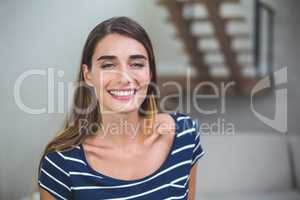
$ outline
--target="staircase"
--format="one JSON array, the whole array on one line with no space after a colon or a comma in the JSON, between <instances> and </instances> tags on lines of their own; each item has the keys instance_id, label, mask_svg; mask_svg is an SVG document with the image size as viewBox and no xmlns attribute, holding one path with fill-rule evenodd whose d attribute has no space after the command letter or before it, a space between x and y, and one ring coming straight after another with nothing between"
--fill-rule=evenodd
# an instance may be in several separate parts
<instances>
[{"instance_id":1,"label":"staircase","mask_svg":"<svg viewBox=\"0 0 300 200\"><path fill-rule=\"evenodd\" d=\"M251 89L262 76L261 74L255 72L259 66L254 66L260 64L257 59L258 55L257 53L259 46L255 46L259 35L259 29L254 34L256 42L252 42L253 39L250 32L246 32L230 33L228 30L228 24L246 24L248 20L245 15L240 15L224 16L221 11L223 5L235 5L239 6L241 4L240 0L159 0L159 4L167 9L169 14L168 21L175 25L177 32L177 37L183 41L185 49L190 59L190 64L197 69L199 81L211 81L215 82L226 81L235 81L235 94L242 95L249 94ZM254 43L253 47L234 48L233 42L238 40L246 42ZM192 27L196 25L204 27L207 26L212 28L212 30L205 33L195 33ZM212 71L217 68L222 68L228 73L223 76L216 76ZM200 45L214 41L216 47L212 48L204 48ZM240 57L247 57L252 59L245 61L241 61ZM209 62L214 56L217 61ZM251 75L244 73L248 71L253 71ZM258 9L257 14L261 13ZM211 47L215 45L207 45ZM202 9L196 9L197 7ZM268 72L271 73L270 69Z\"/></svg>"}]
</instances>

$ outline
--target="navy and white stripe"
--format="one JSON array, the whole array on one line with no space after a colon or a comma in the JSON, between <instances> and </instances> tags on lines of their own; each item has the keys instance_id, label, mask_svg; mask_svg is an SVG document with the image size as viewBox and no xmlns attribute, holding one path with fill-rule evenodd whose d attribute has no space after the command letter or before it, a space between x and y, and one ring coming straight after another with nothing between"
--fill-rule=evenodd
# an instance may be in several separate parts
<instances>
[{"instance_id":1,"label":"navy and white stripe","mask_svg":"<svg viewBox=\"0 0 300 200\"><path fill-rule=\"evenodd\" d=\"M146 177L135 180L122 180L111 177L94 170L88 163L85 156L83 146L81 145L75 147L71 150L62 152L52 152L46 155L42 160L41 171L38 182L40 187L46 190L56 198L62 200L71 199L86 200L84 199L95 200L100 200L104 199L108 200L154 200L176 200L187 200L189 188L189 174L190 170L204 154L200 141L200 134L198 126L190 116L177 112L170 113L176 124L175 136L168 156L162 165L154 172Z\"/></svg>"}]
</instances>

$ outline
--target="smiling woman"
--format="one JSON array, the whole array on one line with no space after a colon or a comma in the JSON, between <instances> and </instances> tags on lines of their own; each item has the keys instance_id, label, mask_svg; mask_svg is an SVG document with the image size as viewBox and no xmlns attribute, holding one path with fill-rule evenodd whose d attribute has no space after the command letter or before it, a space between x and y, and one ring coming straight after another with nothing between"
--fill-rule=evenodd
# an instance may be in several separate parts
<instances>
[{"instance_id":1,"label":"smiling woman","mask_svg":"<svg viewBox=\"0 0 300 200\"><path fill-rule=\"evenodd\" d=\"M88 65L83 64L83 75L87 84L92 87L95 87L97 96L100 103L100 108L102 116L110 112L128 112L137 109L143 102L147 94L148 85L150 84L151 78L147 52L145 48L141 43L134 39L125 35L121 35L117 33L113 33L108 35L98 42L94 50L94 54L92 57L92 67L90 70Z\"/></svg>"},{"instance_id":2,"label":"smiling woman","mask_svg":"<svg viewBox=\"0 0 300 200\"><path fill-rule=\"evenodd\" d=\"M115 17L102 22L93 29L89 35L84 47L78 79L78 87L74 95L74 103L70 117L66 119L65 129L47 145L40 161L38 180L41 199L127 199L156 200L163 199L193 199L196 186L196 163L204 153L200 144L200 135L197 123L190 116L178 112L164 113L157 111L156 71L154 55L150 39L145 31L138 23L126 17Z\"/></svg>"}]
</instances>

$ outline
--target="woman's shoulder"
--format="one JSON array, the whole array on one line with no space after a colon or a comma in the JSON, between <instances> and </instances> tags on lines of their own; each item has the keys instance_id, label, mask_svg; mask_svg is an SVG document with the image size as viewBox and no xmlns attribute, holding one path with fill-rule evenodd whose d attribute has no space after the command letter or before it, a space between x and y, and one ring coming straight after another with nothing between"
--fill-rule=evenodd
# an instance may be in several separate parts
<instances>
[{"instance_id":1,"label":"woman's shoulder","mask_svg":"<svg viewBox=\"0 0 300 200\"><path fill-rule=\"evenodd\" d=\"M179 112L173 112L172 114L174 117L176 121L176 134L177 142L176 149L171 153L180 155L182 158L188 155L190 156L188 156L191 160L191 166L193 166L205 153L205 152L202 147L200 136L200 122L198 118L197 117L193 117L192 115Z\"/></svg>"},{"instance_id":2,"label":"woman's shoulder","mask_svg":"<svg viewBox=\"0 0 300 200\"><path fill-rule=\"evenodd\" d=\"M170 122L175 121L176 124L180 123L181 124L191 125L195 125L196 121L197 121L196 119L192 117L192 115L181 112L175 111L171 112L163 112L158 114L163 120L164 118L166 122Z\"/></svg>"},{"instance_id":3,"label":"woman's shoulder","mask_svg":"<svg viewBox=\"0 0 300 200\"><path fill-rule=\"evenodd\" d=\"M191 115L181 112L175 111L171 111L173 112L162 112L157 114L158 117L164 119L169 119L169 120L173 118L174 119L175 117L176 121L180 121L186 119L192 119Z\"/></svg>"},{"instance_id":4,"label":"woman's shoulder","mask_svg":"<svg viewBox=\"0 0 300 200\"><path fill-rule=\"evenodd\" d=\"M71 180L70 180L73 167L77 164L86 164L81 159L76 157L75 151L80 150L76 147L66 151L52 151L45 154L41 159L40 165L40 169L38 175L38 183L40 187L47 191L51 194L58 199L71 199Z\"/></svg>"},{"instance_id":5,"label":"woman's shoulder","mask_svg":"<svg viewBox=\"0 0 300 200\"><path fill-rule=\"evenodd\" d=\"M66 147L66 148L62 150L58 149L57 150L53 150L45 154L45 155L50 156L55 156L53 157L58 156L62 157L69 156L76 156L76 153L77 155L80 149L81 151L81 145L79 144L75 145L70 146L72 147Z\"/></svg>"},{"instance_id":6,"label":"woman's shoulder","mask_svg":"<svg viewBox=\"0 0 300 200\"><path fill-rule=\"evenodd\" d=\"M198 118L192 116L192 115L180 112L173 112L168 114L170 115L174 118L176 126L174 145L171 155L176 155L179 160L188 158L191 162L192 167L203 154L204 156L204 152L200 143L200 132L198 126Z\"/></svg>"},{"instance_id":7,"label":"woman's shoulder","mask_svg":"<svg viewBox=\"0 0 300 200\"><path fill-rule=\"evenodd\" d=\"M198 121L196 118L192 117L192 115L181 112L177 112L176 111L172 112L169 112L159 113L160 118L163 123L169 127L174 127L175 132L179 135L179 137L185 133L195 133L195 132L197 128Z\"/></svg>"},{"instance_id":8,"label":"woman's shoulder","mask_svg":"<svg viewBox=\"0 0 300 200\"><path fill-rule=\"evenodd\" d=\"M41 159L41 161L42 165L47 166L56 166L62 168L66 170L69 170L69 166L72 166L73 163L78 163L85 164L82 158L81 157L81 152L80 154L81 149L80 145L77 145L67 150L56 150L46 153Z\"/></svg>"}]
</instances>

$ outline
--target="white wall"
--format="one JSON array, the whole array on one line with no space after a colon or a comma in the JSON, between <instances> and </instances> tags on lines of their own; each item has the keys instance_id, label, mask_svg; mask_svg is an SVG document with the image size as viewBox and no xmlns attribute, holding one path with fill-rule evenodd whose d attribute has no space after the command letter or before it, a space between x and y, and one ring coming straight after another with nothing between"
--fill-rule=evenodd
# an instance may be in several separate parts
<instances>
[{"instance_id":1,"label":"white wall","mask_svg":"<svg viewBox=\"0 0 300 200\"><path fill-rule=\"evenodd\" d=\"M69 0L63 1L56 0L52 1L0 1L0 33L1 37L0 54L0 60L2 68L1 77L1 139L0 146L1 156L0 161L1 165L0 176L0 199L16 199L30 192L33 185L32 181L42 149L46 143L61 126L64 114L49 114L31 115L23 112L15 105L13 93L14 84L18 76L27 69L46 69L52 66L56 71L60 69L65 71L64 79L56 76L55 84L59 81L71 81L75 79L75 75L78 70L78 66L83 45L89 31L98 23L113 16L129 16L143 24L148 21L148 17L144 13L145 8L143 2L138 0L131 0L121 1L117 0L107 1L73 1ZM47 105L47 83L45 77L34 76L23 82L21 95L25 103L38 108ZM54 108L57 110L57 101Z\"/></svg>"}]
</instances>

